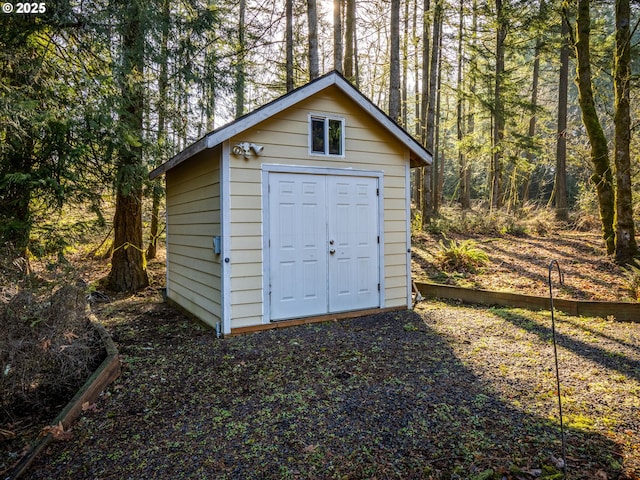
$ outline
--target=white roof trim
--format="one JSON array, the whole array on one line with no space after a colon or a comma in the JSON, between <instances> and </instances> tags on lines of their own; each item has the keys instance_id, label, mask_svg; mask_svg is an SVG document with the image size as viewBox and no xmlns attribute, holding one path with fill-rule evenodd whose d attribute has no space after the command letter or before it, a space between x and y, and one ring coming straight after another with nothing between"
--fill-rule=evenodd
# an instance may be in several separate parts
<instances>
[{"instance_id":1,"label":"white roof trim","mask_svg":"<svg viewBox=\"0 0 640 480\"><path fill-rule=\"evenodd\" d=\"M277 99L234 121L211 132L149 173L150 179L154 179L205 149L212 148L254 126L266 120L307 98L329 87L335 85L388 130L392 135L409 149L425 165L429 165L433 162L431 154L407 132L376 106L341 75L337 72L333 71Z\"/></svg>"}]
</instances>

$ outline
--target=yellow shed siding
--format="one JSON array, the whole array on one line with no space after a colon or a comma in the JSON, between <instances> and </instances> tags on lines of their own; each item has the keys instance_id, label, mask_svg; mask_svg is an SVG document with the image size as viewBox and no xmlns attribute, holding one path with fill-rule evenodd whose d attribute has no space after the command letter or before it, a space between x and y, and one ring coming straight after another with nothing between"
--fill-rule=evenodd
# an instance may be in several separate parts
<instances>
[{"instance_id":1,"label":"yellow shed siding","mask_svg":"<svg viewBox=\"0 0 640 480\"><path fill-rule=\"evenodd\" d=\"M219 257L213 253L212 236L221 234L220 217L220 149L202 151L194 159L171 170L166 174L167 194L167 213L168 217L167 232L167 294L169 298L213 327L222 317L221 297L221 271Z\"/></svg>"},{"instance_id":2,"label":"yellow shed siding","mask_svg":"<svg viewBox=\"0 0 640 480\"><path fill-rule=\"evenodd\" d=\"M232 328L263 323L265 310L262 301L269 301L263 290L263 231L262 164L274 164L345 169L346 176L351 169L383 172L384 198L383 206L384 270L384 306L399 306L407 304L407 252L406 171L408 164L408 150L396 140L375 120L350 101L348 97L336 88L330 88L278 114L229 140L229 146L245 141L263 145L265 149L260 156L251 155L246 159L231 154L229 161L230 222L231 264L230 270L231 310ZM345 157L309 155L309 114L334 115L345 119Z\"/></svg>"}]
</instances>

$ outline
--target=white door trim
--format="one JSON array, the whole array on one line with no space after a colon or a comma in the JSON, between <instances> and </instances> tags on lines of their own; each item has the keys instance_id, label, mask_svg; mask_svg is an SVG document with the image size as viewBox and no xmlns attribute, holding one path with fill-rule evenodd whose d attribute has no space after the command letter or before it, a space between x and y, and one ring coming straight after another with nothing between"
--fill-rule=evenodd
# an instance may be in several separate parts
<instances>
[{"instance_id":1,"label":"white door trim","mask_svg":"<svg viewBox=\"0 0 640 480\"><path fill-rule=\"evenodd\" d=\"M380 238L378 252L378 276L380 284L379 299L379 307L384 309L385 303L384 251L384 171L362 170L348 168L318 167L299 166L275 164L262 164L262 171L263 227L262 235L263 245L263 286L262 290L263 318L263 324L271 323L270 290L270 250L269 241L271 222L269 211L269 173L280 173L303 174L330 176L372 177L377 179L378 189L378 234Z\"/></svg>"},{"instance_id":2,"label":"white door trim","mask_svg":"<svg viewBox=\"0 0 640 480\"><path fill-rule=\"evenodd\" d=\"M407 308L411 310L412 302L412 283L411 260L411 250L412 246L411 239L412 232L411 229L412 225L411 220L411 181L410 179L411 171L409 159L407 158L405 162L405 184L406 206L406 243L407 287Z\"/></svg>"},{"instance_id":3,"label":"white door trim","mask_svg":"<svg viewBox=\"0 0 640 480\"><path fill-rule=\"evenodd\" d=\"M231 332L231 267L230 259L231 247L231 224L229 202L230 204L230 159L231 149L229 141L224 141L222 147L220 169L220 213L222 246L220 258L221 280L221 317L223 334L228 336Z\"/></svg>"}]
</instances>

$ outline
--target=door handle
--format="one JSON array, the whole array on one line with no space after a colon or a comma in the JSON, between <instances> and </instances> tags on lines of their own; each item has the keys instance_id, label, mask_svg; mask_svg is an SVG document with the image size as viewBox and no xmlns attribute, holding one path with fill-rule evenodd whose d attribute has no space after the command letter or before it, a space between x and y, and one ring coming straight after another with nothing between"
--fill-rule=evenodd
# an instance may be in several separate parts
<instances>
[{"instance_id":1,"label":"door handle","mask_svg":"<svg viewBox=\"0 0 640 480\"><path fill-rule=\"evenodd\" d=\"M331 249L330 248L329 253L333 255L334 253L335 255L335 249Z\"/></svg>"}]
</instances>

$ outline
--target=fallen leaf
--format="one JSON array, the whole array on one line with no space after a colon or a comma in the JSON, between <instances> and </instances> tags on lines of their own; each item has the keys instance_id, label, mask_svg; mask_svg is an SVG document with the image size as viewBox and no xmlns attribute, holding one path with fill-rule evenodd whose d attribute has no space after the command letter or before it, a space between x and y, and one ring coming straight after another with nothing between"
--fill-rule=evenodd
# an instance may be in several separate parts
<instances>
[{"instance_id":1,"label":"fallen leaf","mask_svg":"<svg viewBox=\"0 0 640 480\"><path fill-rule=\"evenodd\" d=\"M597 472L595 476L597 480L608 480L608 477L606 472L601 470Z\"/></svg>"},{"instance_id":2,"label":"fallen leaf","mask_svg":"<svg viewBox=\"0 0 640 480\"><path fill-rule=\"evenodd\" d=\"M100 410L95 403L85 402L84 401L81 406L82 411L85 412L90 411L95 412L99 412Z\"/></svg>"},{"instance_id":3,"label":"fallen leaf","mask_svg":"<svg viewBox=\"0 0 640 480\"><path fill-rule=\"evenodd\" d=\"M70 430L65 430L63 425L61 421L56 425L52 425L44 427L39 435L42 436L50 435L56 440L68 440L72 438L72 434Z\"/></svg>"},{"instance_id":4,"label":"fallen leaf","mask_svg":"<svg viewBox=\"0 0 640 480\"><path fill-rule=\"evenodd\" d=\"M51 344L51 339L45 338L44 337L41 341L41 347L44 351L48 351L49 348Z\"/></svg>"},{"instance_id":5,"label":"fallen leaf","mask_svg":"<svg viewBox=\"0 0 640 480\"><path fill-rule=\"evenodd\" d=\"M77 339L78 337L78 335L73 332L69 331L70 332L65 332L63 336L67 341L71 341L73 339Z\"/></svg>"},{"instance_id":6,"label":"fallen leaf","mask_svg":"<svg viewBox=\"0 0 640 480\"><path fill-rule=\"evenodd\" d=\"M317 449L319 445L317 444L313 445L312 443L312 445L308 445L303 448L303 452L308 453L312 453L317 450Z\"/></svg>"}]
</instances>

